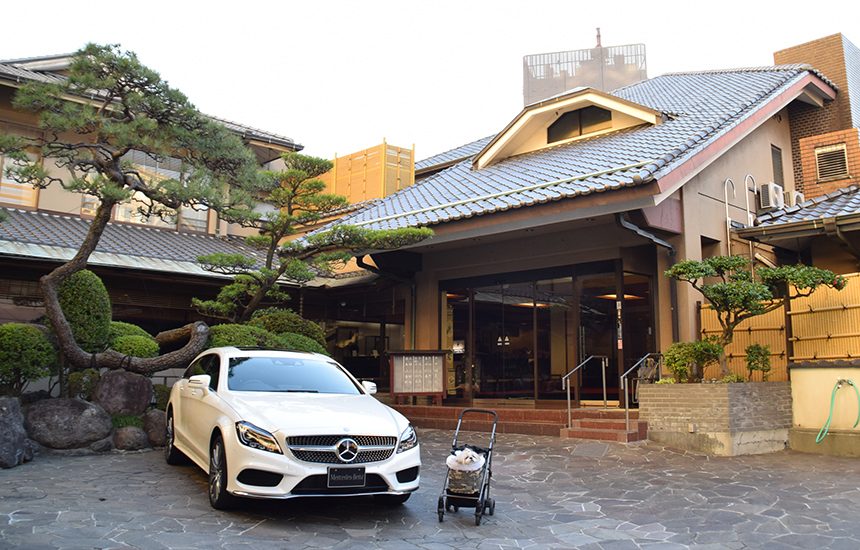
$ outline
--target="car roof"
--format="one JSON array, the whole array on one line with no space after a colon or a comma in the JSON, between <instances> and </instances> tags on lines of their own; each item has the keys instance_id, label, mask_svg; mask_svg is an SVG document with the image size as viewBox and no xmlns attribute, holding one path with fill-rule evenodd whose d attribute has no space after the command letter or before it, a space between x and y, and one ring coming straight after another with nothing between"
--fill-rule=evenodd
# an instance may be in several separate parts
<instances>
[{"instance_id":1,"label":"car roof","mask_svg":"<svg viewBox=\"0 0 860 550\"><path fill-rule=\"evenodd\" d=\"M202 353L217 353L220 355L250 357L310 357L323 360L334 361L329 357L320 353L291 350L278 350L266 348L248 347L225 346L223 347L217 347L206 350Z\"/></svg>"}]
</instances>

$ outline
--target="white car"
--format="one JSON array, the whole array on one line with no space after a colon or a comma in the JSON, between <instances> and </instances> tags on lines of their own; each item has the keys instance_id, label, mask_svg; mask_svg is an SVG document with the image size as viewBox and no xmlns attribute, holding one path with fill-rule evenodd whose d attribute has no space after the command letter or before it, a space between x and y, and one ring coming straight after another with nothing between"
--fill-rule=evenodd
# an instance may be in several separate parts
<instances>
[{"instance_id":1,"label":"white car","mask_svg":"<svg viewBox=\"0 0 860 550\"><path fill-rule=\"evenodd\" d=\"M234 503L235 497L274 498L375 495L376 499L392 504L404 503L419 486L420 450L416 432L404 416L373 398L377 386L371 382L359 382L343 367L325 355L299 352L251 350L226 347L209 349L196 358L172 388L167 409L167 441L164 455L168 464L178 464L188 458L209 473L209 498L213 508L224 509Z\"/></svg>"}]
</instances>

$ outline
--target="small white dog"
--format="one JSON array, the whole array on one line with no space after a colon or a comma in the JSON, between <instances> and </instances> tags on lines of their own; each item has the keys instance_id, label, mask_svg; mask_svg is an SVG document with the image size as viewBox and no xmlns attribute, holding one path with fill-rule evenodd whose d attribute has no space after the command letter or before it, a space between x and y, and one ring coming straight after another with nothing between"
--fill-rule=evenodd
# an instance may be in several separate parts
<instances>
[{"instance_id":1,"label":"small white dog","mask_svg":"<svg viewBox=\"0 0 860 550\"><path fill-rule=\"evenodd\" d=\"M485 459L482 455L467 447L461 450L456 451L447 457L446 464L450 469L460 471L476 471L481 469L485 463Z\"/></svg>"}]
</instances>

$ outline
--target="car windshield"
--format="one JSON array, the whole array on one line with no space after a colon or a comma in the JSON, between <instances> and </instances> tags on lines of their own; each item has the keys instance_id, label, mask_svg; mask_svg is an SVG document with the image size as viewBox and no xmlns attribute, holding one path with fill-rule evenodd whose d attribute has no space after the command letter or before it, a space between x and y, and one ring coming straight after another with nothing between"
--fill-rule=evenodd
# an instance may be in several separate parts
<instances>
[{"instance_id":1,"label":"car windshield","mask_svg":"<svg viewBox=\"0 0 860 550\"><path fill-rule=\"evenodd\" d=\"M257 357L236 357L230 359L228 374L228 388L233 391L276 392L358 394L362 392L337 364L313 358L279 357L255 356Z\"/></svg>"}]
</instances>

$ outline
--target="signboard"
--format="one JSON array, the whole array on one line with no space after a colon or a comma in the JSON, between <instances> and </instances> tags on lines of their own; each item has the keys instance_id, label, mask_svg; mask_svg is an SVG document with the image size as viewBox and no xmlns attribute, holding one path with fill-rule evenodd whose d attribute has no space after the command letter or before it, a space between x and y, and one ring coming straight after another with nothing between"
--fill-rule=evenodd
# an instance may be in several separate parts
<instances>
[{"instance_id":1,"label":"signboard","mask_svg":"<svg viewBox=\"0 0 860 550\"><path fill-rule=\"evenodd\" d=\"M395 395L437 395L441 397L445 391L445 358L447 351L443 350L417 351L395 351L389 352L391 364L391 393Z\"/></svg>"}]
</instances>

